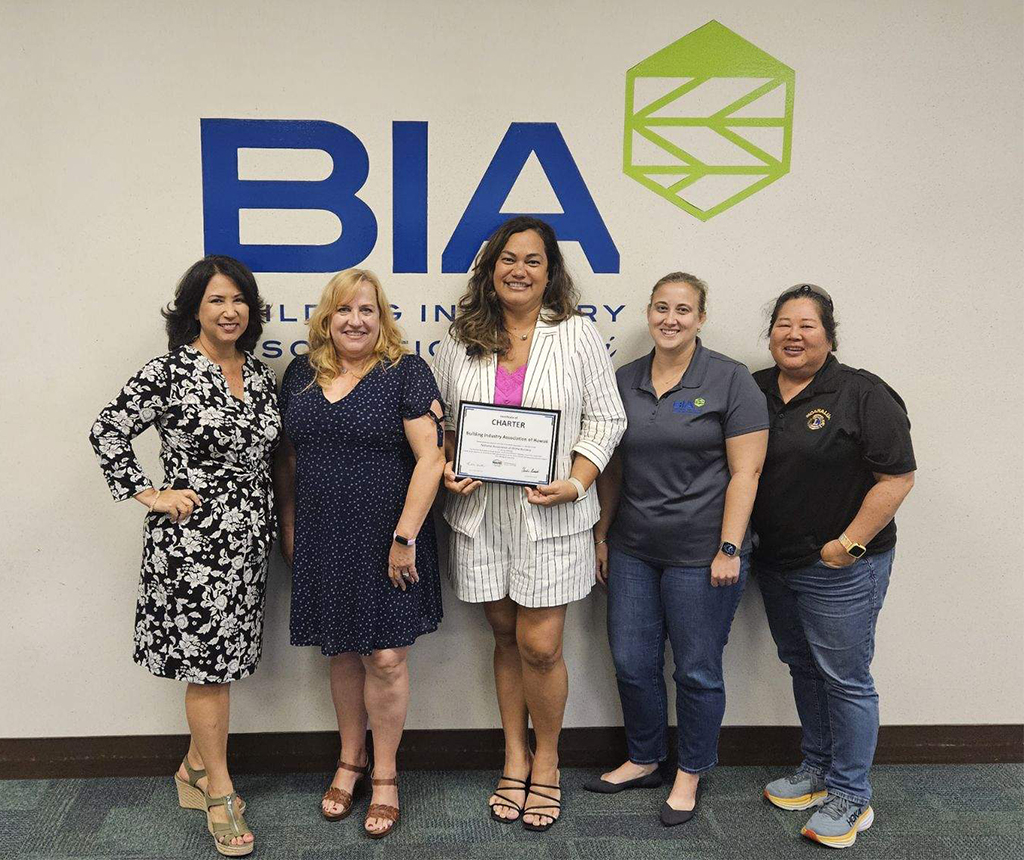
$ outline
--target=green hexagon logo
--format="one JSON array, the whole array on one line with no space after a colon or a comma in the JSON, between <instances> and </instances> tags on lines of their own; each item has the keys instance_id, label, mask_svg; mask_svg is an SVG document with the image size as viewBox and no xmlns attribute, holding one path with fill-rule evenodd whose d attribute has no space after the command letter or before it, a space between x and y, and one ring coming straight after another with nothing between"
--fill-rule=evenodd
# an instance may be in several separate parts
<instances>
[{"instance_id":1,"label":"green hexagon logo","mask_svg":"<svg viewBox=\"0 0 1024 860\"><path fill-rule=\"evenodd\" d=\"M666 200L706 222L790 172L795 71L716 21L711 21L632 67L627 74L624 149L624 172Z\"/></svg>"}]
</instances>

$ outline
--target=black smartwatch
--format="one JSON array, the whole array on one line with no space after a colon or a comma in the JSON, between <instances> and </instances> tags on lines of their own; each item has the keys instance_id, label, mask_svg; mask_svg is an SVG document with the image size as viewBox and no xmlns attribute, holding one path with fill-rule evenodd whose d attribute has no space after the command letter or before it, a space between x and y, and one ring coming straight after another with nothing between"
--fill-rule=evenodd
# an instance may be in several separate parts
<instances>
[{"instance_id":1,"label":"black smartwatch","mask_svg":"<svg viewBox=\"0 0 1024 860\"><path fill-rule=\"evenodd\" d=\"M720 551L727 556L732 557L736 555L737 551L737 547L733 544L727 541L722 543L720 547Z\"/></svg>"},{"instance_id":2,"label":"black smartwatch","mask_svg":"<svg viewBox=\"0 0 1024 860\"><path fill-rule=\"evenodd\" d=\"M404 546L410 546L410 547L415 545L416 538L407 538L395 532L393 535L393 540L397 543Z\"/></svg>"}]
</instances>

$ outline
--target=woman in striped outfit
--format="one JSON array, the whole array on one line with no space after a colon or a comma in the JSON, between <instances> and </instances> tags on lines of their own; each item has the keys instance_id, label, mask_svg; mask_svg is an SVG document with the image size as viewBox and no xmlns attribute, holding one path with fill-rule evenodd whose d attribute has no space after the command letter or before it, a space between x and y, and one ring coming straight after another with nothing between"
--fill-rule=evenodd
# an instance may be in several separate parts
<instances>
[{"instance_id":1,"label":"woman in striped outfit","mask_svg":"<svg viewBox=\"0 0 1024 860\"><path fill-rule=\"evenodd\" d=\"M510 219L492 235L478 257L454 324L437 349L433 369L446 409L446 518L452 529L448 576L459 599L482 604L495 638L494 673L506 745L504 772L489 802L492 818L502 822L521 820L527 829L546 830L557 821L561 806L557 747L568 690L567 672L561 653L567 603L586 597L595 582L592 528L600 512L592 484L611 456L627 424L611 363L595 325L576 311L578 296L550 225L524 215ZM452 464L459 402L470 401L560 410L554 481L534 488L456 478ZM530 750L527 722L532 717L537 750Z\"/></svg>"}]
</instances>

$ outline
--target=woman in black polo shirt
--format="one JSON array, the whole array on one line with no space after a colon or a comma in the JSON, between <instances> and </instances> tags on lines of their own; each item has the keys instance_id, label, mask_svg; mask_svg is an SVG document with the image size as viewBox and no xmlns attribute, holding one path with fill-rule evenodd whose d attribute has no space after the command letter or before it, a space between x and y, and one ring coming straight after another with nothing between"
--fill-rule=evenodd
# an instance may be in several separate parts
<instances>
[{"instance_id":1,"label":"woman in black polo shirt","mask_svg":"<svg viewBox=\"0 0 1024 860\"><path fill-rule=\"evenodd\" d=\"M619 369L616 378L628 419L627 430L611 462L597 480L602 515L595 529L599 578L608 585L608 630L628 743L628 761L584 786L601 794L662 784L657 765L667 756L667 700L663 669L665 632L672 644L679 742L674 784L660 815L665 826L683 823L694 816L699 778L717 763L718 737L726 703L721 658L749 568L750 537L748 524L766 444L768 420L764 400L745 365L704 347L697 334L706 317L706 285L694 276L676 272L657 281L646 314L654 348L651 353Z\"/></svg>"},{"instance_id":2,"label":"woman in black polo shirt","mask_svg":"<svg viewBox=\"0 0 1024 860\"><path fill-rule=\"evenodd\" d=\"M805 836L833 847L846 847L873 822L868 775L878 734L878 698L870 672L876 622L888 585L896 541L895 512L912 487L915 462L903 399L875 375L840 364L831 353L837 348L833 301L822 288L804 283L783 292L774 304L769 331L769 348L777 366L753 374L766 396L771 422L768 450L751 520L760 542L754 553L754 571L763 595L767 616L780 658L789 666L802 730L803 761L796 772L769 783L763 793L774 805L793 810L819 807L801 831Z\"/></svg>"}]
</instances>

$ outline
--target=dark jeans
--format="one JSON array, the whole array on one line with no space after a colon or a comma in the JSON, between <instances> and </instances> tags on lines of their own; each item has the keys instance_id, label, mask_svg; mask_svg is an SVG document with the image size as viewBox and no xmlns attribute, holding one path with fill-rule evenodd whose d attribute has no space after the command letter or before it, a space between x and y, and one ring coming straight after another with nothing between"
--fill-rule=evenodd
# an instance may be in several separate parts
<instances>
[{"instance_id":1,"label":"dark jeans","mask_svg":"<svg viewBox=\"0 0 1024 860\"><path fill-rule=\"evenodd\" d=\"M755 572L763 597L769 625L781 660L789 666L797 709L802 727L803 766L823 776L828 791L858 803L866 803L872 795L868 775L876 745L879 719L878 698L871 673L877 618L887 591L894 554L893 550L862 558L844 569L831 569L820 562L798 570L778 571L758 563Z\"/></svg>"},{"instance_id":2,"label":"dark jeans","mask_svg":"<svg viewBox=\"0 0 1024 860\"><path fill-rule=\"evenodd\" d=\"M667 757L667 699L664 675L664 647L666 632L674 653L678 736L678 769L695 774L710 770L717 762L718 739L725 707L722 659L730 628L749 573L749 556L741 556L740 579L734 586L711 587L710 567L658 567L610 547L608 590L608 633L622 707L630 761L639 764L659 762Z\"/></svg>"}]
</instances>

